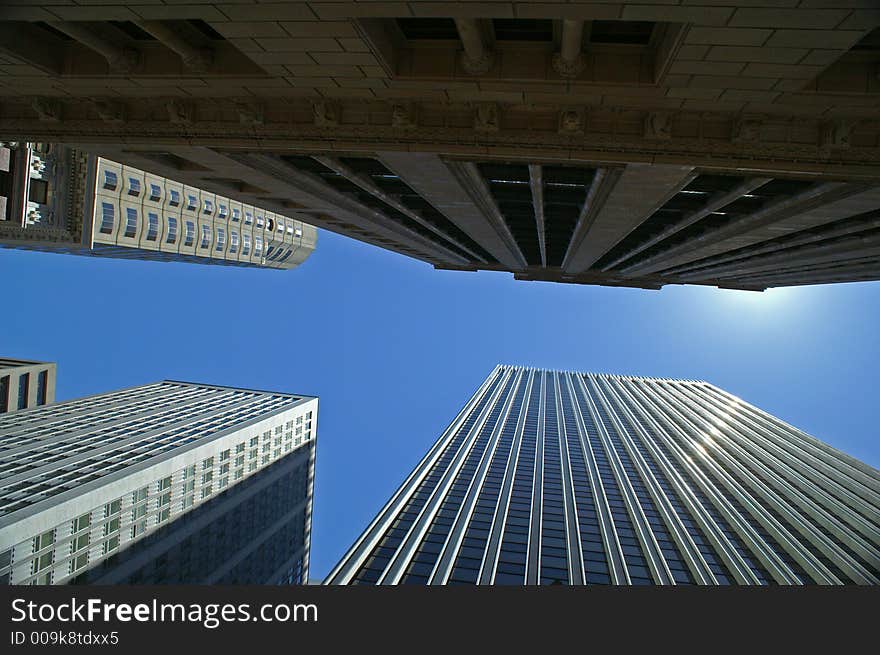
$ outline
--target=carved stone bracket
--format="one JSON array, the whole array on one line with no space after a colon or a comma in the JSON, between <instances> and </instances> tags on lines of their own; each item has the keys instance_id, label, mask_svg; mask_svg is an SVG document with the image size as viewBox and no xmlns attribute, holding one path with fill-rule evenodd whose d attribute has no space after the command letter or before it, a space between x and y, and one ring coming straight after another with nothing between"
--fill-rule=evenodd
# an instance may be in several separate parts
<instances>
[{"instance_id":1,"label":"carved stone bracket","mask_svg":"<svg viewBox=\"0 0 880 655\"><path fill-rule=\"evenodd\" d=\"M461 53L460 59L461 65L465 72L471 75L480 75L488 73L494 65L495 61L495 52L487 49L479 59L470 58L465 52Z\"/></svg>"},{"instance_id":2,"label":"carved stone bracket","mask_svg":"<svg viewBox=\"0 0 880 655\"><path fill-rule=\"evenodd\" d=\"M334 102L326 100L320 100L312 102L314 124L319 127L334 127L339 125L339 117L340 113L339 106Z\"/></svg>"},{"instance_id":3,"label":"carved stone bracket","mask_svg":"<svg viewBox=\"0 0 880 655\"><path fill-rule=\"evenodd\" d=\"M400 129L413 129L418 127L418 107L416 103L412 102L396 102L392 104L392 127Z\"/></svg>"},{"instance_id":4,"label":"carved stone bracket","mask_svg":"<svg viewBox=\"0 0 880 655\"><path fill-rule=\"evenodd\" d=\"M585 67L585 58L581 55L573 60L568 60L562 57L561 53L557 53L553 56L552 65L554 69L561 77L568 78L575 78L579 76Z\"/></svg>"},{"instance_id":5,"label":"carved stone bracket","mask_svg":"<svg viewBox=\"0 0 880 655\"><path fill-rule=\"evenodd\" d=\"M112 100L95 100L94 105L100 119L106 123L117 124L125 122L126 110L124 103Z\"/></svg>"},{"instance_id":6,"label":"carved stone bracket","mask_svg":"<svg viewBox=\"0 0 880 655\"><path fill-rule=\"evenodd\" d=\"M583 109L571 108L560 110L559 117L558 132L562 135L583 135L585 124L585 113Z\"/></svg>"},{"instance_id":7,"label":"carved stone bracket","mask_svg":"<svg viewBox=\"0 0 880 655\"><path fill-rule=\"evenodd\" d=\"M60 122L62 114L62 103L57 99L38 97L33 99L31 105L32 109L37 113L38 120L46 122Z\"/></svg>"},{"instance_id":8,"label":"carved stone bracket","mask_svg":"<svg viewBox=\"0 0 880 655\"><path fill-rule=\"evenodd\" d=\"M669 112L649 112L645 117L643 125L643 135L645 139L660 140L670 140L672 137L672 125L673 115Z\"/></svg>"},{"instance_id":9,"label":"carved stone bracket","mask_svg":"<svg viewBox=\"0 0 880 655\"><path fill-rule=\"evenodd\" d=\"M852 130L855 125L854 121L838 119L824 123L821 127L821 134L820 143L823 148L849 148Z\"/></svg>"},{"instance_id":10,"label":"carved stone bracket","mask_svg":"<svg viewBox=\"0 0 880 655\"><path fill-rule=\"evenodd\" d=\"M759 142L762 122L754 118L739 118L734 121L732 130L731 139L734 143L738 143L755 144Z\"/></svg>"},{"instance_id":11,"label":"carved stone bracket","mask_svg":"<svg viewBox=\"0 0 880 655\"><path fill-rule=\"evenodd\" d=\"M171 123L182 125L189 125L193 124L195 117L195 110L193 105L176 99L173 99L166 102L165 106Z\"/></svg>"},{"instance_id":12,"label":"carved stone bracket","mask_svg":"<svg viewBox=\"0 0 880 655\"><path fill-rule=\"evenodd\" d=\"M500 128L500 115L499 108L497 103L478 103L476 107L474 115L474 129L480 132L486 132L491 133L498 132Z\"/></svg>"},{"instance_id":13,"label":"carved stone bracket","mask_svg":"<svg viewBox=\"0 0 880 655\"><path fill-rule=\"evenodd\" d=\"M236 108L239 116L239 120L242 125L255 126L263 125L265 121L265 113L264 106L260 103L241 100L236 103Z\"/></svg>"}]
</instances>

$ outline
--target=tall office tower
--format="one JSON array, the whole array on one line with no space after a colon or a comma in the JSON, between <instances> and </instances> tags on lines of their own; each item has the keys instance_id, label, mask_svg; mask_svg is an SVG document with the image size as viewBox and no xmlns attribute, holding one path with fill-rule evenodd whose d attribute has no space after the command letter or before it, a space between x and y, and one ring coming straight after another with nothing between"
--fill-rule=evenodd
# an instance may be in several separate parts
<instances>
[{"instance_id":1,"label":"tall office tower","mask_svg":"<svg viewBox=\"0 0 880 655\"><path fill-rule=\"evenodd\" d=\"M44 362L4 358L0 358L0 414L45 405L53 402L55 395L56 373L56 364Z\"/></svg>"},{"instance_id":2,"label":"tall office tower","mask_svg":"<svg viewBox=\"0 0 880 655\"><path fill-rule=\"evenodd\" d=\"M107 583L299 583L307 579L318 399L312 397L171 381L165 381L55 404L0 418L0 583L25 584Z\"/></svg>"},{"instance_id":3,"label":"tall office tower","mask_svg":"<svg viewBox=\"0 0 880 655\"><path fill-rule=\"evenodd\" d=\"M54 252L106 257L286 269L297 267L315 250L317 229L298 220L198 188L58 144L19 143L0 145L0 246ZM234 180L213 180L215 188L227 184L239 185Z\"/></svg>"},{"instance_id":4,"label":"tall office tower","mask_svg":"<svg viewBox=\"0 0 880 655\"><path fill-rule=\"evenodd\" d=\"M877 471L706 382L561 372L498 366L328 577L328 584L692 584L723 585L880 584L880 475Z\"/></svg>"},{"instance_id":5,"label":"tall office tower","mask_svg":"<svg viewBox=\"0 0 880 655\"><path fill-rule=\"evenodd\" d=\"M518 279L650 288L671 284L698 284L743 289L880 279L880 188L878 100L880 96L880 24L873 0L748 0L549 2L530 1L365 2L360 0L244 2L129 3L124 15L101 0L78 0L73 7L56 0L4 0L0 18L0 138L77 144L114 161L278 212L426 262L440 269L506 271Z\"/></svg>"}]
</instances>

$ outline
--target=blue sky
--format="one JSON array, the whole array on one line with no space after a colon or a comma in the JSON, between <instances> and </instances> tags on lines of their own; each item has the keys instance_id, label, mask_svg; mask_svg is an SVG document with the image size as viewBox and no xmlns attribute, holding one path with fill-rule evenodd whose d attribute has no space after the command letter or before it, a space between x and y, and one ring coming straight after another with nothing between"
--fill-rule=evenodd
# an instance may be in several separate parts
<instances>
[{"instance_id":1,"label":"blue sky","mask_svg":"<svg viewBox=\"0 0 880 655\"><path fill-rule=\"evenodd\" d=\"M706 379L874 466L880 466L880 444L876 436L877 366L880 361L880 282L772 290L762 294L677 286L653 291L514 281L509 274L435 271L427 264L322 231L315 254L294 271L255 270L170 263L127 261L0 250L0 276L7 296L0 310L0 355L58 361L58 400L167 378L296 392L321 397L312 550L312 577L322 578L356 538L496 363L603 372Z\"/></svg>"}]
</instances>

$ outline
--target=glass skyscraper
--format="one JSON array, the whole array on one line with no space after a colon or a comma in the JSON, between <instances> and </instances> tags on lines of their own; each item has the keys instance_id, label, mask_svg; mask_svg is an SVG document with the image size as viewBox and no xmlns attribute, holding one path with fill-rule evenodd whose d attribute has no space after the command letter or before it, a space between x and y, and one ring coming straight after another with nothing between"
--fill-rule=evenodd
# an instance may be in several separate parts
<instances>
[{"instance_id":1,"label":"glass skyscraper","mask_svg":"<svg viewBox=\"0 0 880 655\"><path fill-rule=\"evenodd\" d=\"M500 366L496 368L328 577L327 584L512 584L725 585L880 584L880 472L706 382L590 374Z\"/></svg>"},{"instance_id":2,"label":"glass skyscraper","mask_svg":"<svg viewBox=\"0 0 880 655\"><path fill-rule=\"evenodd\" d=\"M135 583L261 583L294 584L307 581L318 400L313 397L172 381L166 381L0 415L0 584Z\"/></svg>"}]
</instances>

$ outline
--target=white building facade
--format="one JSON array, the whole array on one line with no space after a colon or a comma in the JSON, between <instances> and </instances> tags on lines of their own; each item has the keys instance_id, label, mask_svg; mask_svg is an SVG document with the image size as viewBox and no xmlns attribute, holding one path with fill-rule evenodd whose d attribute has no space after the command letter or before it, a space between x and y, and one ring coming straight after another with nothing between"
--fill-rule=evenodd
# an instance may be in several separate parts
<instances>
[{"instance_id":1,"label":"white building facade","mask_svg":"<svg viewBox=\"0 0 880 655\"><path fill-rule=\"evenodd\" d=\"M302 221L185 184L62 145L19 142L0 144L4 171L0 171L4 192L0 217L0 246L62 253L119 258L281 269L296 268L315 250L318 230Z\"/></svg>"},{"instance_id":2,"label":"white building facade","mask_svg":"<svg viewBox=\"0 0 880 655\"><path fill-rule=\"evenodd\" d=\"M295 551L277 553L279 571L295 569L304 581L307 577L315 435L317 428L317 398L171 381L165 381L1 416L0 426L0 582L15 584L63 584L86 577L95 567L108 569L108 560L157 535L173 533L178 521L212 502L220 507L224 493L277 467L298 463L295 494L299 513L289 519L297 526L299 544ZM204 581L232 559L241 559L273 536L271 530L249 535L236 551L214 553L209 565L197 558L190 582ZM250 583L283 582L283 575L273 570L273 579L245 579ZM260 509L271 523L278 508L264 506Z\"/></svg>"}]
</instances>

